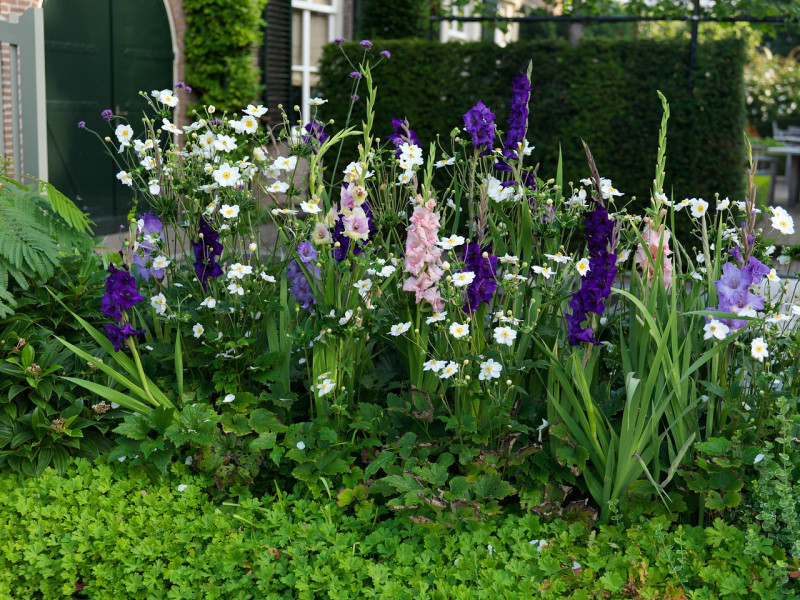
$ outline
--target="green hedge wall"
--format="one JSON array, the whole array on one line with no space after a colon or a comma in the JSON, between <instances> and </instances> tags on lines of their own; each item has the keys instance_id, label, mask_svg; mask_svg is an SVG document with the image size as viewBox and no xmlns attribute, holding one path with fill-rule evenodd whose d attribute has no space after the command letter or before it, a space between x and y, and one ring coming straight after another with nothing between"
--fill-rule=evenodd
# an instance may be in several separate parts
<instances>
[{"instance_id":1,"label":"green hedge wall","mask_svg":"<svg viewBox=\"0 0 800 600\"><path fill-rule=\"evenodd\" d=\"M746 58L743 45L737 40L722 40L704 44L698 50L694 95L688 89L689 45L680 41L588 41L575 48L559 41L535 43L521 42L502 48L482 43L444 44L408 40L376 43L373 53L389 49L392 58L377 67L373 76L378 89L376 108L376 132L382 136L391 131L391 117L406 117L426 147L439 134L446 137L454 126L463 127L462 115L480 99L495 112L499 126L505 129L512 77L532 60L532 93L528 140L537 147L531 158L541 163L540 176L555 177L559 143L563 154L565 183L589 176L580 140L585 138L595 156L601 176L609 177L627 196L648 197L654 172L661 111L657 90L665 94L671 106L665 191L674 190L674 198L695 197L713 198L715 192L737 198L743 189L745 109L743 69ZM338 47L326 47L321 64L321 92L329 101L320 117L335 118L339 127L346 118L352 82L347 75L352 69ZM350 58L357 59L362 51L355 42L342 45ZM363 112L355 110L357 121Z\"/></svg>"}]
</instances>

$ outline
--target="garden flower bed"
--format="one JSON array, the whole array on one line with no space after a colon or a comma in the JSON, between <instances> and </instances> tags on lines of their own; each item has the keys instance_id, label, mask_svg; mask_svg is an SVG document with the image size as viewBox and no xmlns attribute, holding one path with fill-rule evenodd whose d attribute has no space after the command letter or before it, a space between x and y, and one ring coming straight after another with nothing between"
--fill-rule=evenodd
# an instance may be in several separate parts
<instances>
[{"instance_id":1,"label":"garden flower bed","mask_svg":"<svg viewBox=\"0 0 800 600\"><path fill-rule=\"evenodd\" d=\"M12 237L0 231L0 254L18 292L0 327L0 399L0 467L43 479L5 479L4 586L40 595L207 597L347 596L472 597L536 593L546 597L783 597L793 589L800 551L799 491L794 484L800 305L784 293L791 248L775 249L795 225L784 209L758 206L752 182L744 199L670 198L663 185L667 162L668 101L665 97L649 207L635 215L585 146L587 177L574 186L527 163L531 69L510 83L510 117L505 124L480 100L439 143L422 149L412 125L396 114L392 133L380 140L375 131L373 70L391 57L366 43L349 77L367 112L338 125L324 121L325 100L315 98L313 122L268 131L260 121L266 109L251 104L236 115L219 115L211 105L185 128L171 122L181 89L151 91L152 114L134 126L107 112L110 136L98 136L123 166L116 176L138 199L121 252L97 258L89 247L54 246L49 276L34 259L44 242L11 253ZM67 200L51 190L48 206L77 238L84 227ZM263 245L258 228L266 219L278 232L274 246ZM756 229L757 211L768 211L770 230ZM96 470L69 455L101 456ZM13 216L22 188L0 208ZM674 237L679 219L692 237ZM348 140L356 140L358 156L346 156Z\"/></svg>"}]
</instances>

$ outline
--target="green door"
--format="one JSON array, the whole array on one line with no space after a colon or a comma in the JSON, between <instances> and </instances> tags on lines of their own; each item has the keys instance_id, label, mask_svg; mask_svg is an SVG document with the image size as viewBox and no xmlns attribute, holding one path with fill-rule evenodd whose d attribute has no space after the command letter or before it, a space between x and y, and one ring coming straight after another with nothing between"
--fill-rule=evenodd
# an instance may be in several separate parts
<instances>
[{"instance_id":1,"label":"green door","mask_svg":"<svg viewBox=\"0 0 800 600\"><path fill-rule=\"evenodd\" d=\"M130 122L137 137L141 134L141 115L147 103L138 92L169 88L173 83L173 54L170 28L163 0L46 0L44 8L49 181L77 203L97 224L96 234L115 231L124 221L131 204L132 192L114 177L120 168L108 152L102 143L89 133L78 129L77 122L85 121L87 127L117 142L112 130L118 122ZM107 123L100 116L102 111L109 108L126 119Z\"/></svg>"}]
</instances>

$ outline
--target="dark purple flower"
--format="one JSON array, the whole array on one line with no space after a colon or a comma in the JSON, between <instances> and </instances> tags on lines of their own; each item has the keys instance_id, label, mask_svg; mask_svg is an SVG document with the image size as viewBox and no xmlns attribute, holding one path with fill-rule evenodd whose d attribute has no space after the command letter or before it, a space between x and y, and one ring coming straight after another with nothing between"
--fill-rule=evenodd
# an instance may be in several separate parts
<instances>
[{"instance_id":1,"label":"dark purple flower","mask_svg":"<svg viewBox=\"0 0 800 600\"><path fill-rule=\"evenodd\" d=\"M187 92L191 92L192 88L184 83L183 81L179 81L174 85L174 89L178 89L182 88L183 89Z\"/></svg>"},{"instance_id":2,"label":"dark purple flower","mask_svg":"<svg viewBox=\"0 0 800 600\"><path fill-rule=\"evenodd\" d=\"M345 39L341 37L338 37L333 41L334 45L339 46L345 41Z\"/></svg>"},{"instance_id":3,"label":"dark purple flower","mask_svg":"<svg viewBox=\"0 0 800 600\"><path fill-rule=\"evenodd\" d=\"M312 152L318 152L319 148L330 136L323 131L325 125L315 120L314 119L303 127L305 132L301 137L303 143L311 145Z\"/></svg>"},{"instance_id":4,"label":"dark purple flower","mask_svg":"<svg viewBox=\"0 0 800 600\"><path fill-rule=\"evenodd\" d=\"M110 122L114 116L113 111L110 109L106 109L102 111L101 116L105 121Z\"/></svg>"},{"instance_id":5,"label":"dark purple flower","mask_svg":"<svg viewBox=\"0 0 800 600\"><path fill-rule=\"evenodd\" d=\"M612 283L617 273L616 261L617 255L612 251L614 224L610 219L607 210L602 205L596 205L594 209L585 213L584 218L586 240L590 255L589 261L590 269L581 281L581 287L573 296L570 302L571 313L565 314L567 325L567 336L569 344L573 346L586 342L597 345L593 330L588 324L584 326L584 322L589 319L589 313L600 315L605 311L605 300L610 295Z\"/></svg>"},{"instance_id":6,"label":"dark purple flower","mask_svg":"<svg viewBox=\"0 0 800 600\"><path fill-rule=\"evenodd\" d=\"M296 248L300 261L294 260L287 266L287 277L291 282L290 291L302 308L309 311L316 301L313 295L313 290L307 274L311 274L316 280L320 280L320 270L314 263L318 255L317 251L313 247L309 241L299 243Z\"/></svg>"},{"instance_id":7,"label":"dark purple flower","mask_svg":"<svg viewBox=\"0 0 800 600\"><path fill-rule=\"evenodd\" d=\"M361 46L367 49L371 49L373 46L372 42L369 40L362 40L360 43Z\"/></svg>"},{"instance_id":8,"label":"dark purple flower","mask_svg":"<svg viewBox=\"0 0 800 600\"><path fill-rule=\"evenodd\" d=\"M524 73L519 73L519 75L512 80L512 96L509 102L510 106L510 116L508 122L509 127L504 144L503 154L509 159L518 159L517 153L518 145L524 141L529 112L528 107L531 91L531 87L527 77Z\"/></svg>"},{"instance_id":9,"label":"dark purple flower","mask_svg":"<svg viewBox=\"0 0 800 600\"><path fill-rule=\"evenodd\" d=\"M380 54L381 56L387 59L390 59L391 57L390 51L384 50L380 52Z\"/></svg>"},{"instance_id":10,"label":"dark purple flower","mask_svg":"<svg viewBox=\"0 0 800 600\"><path fill-rule=\"evenodd\" d=\"M464 271L474 272L475 277L465 290L465 303L463 308L465 312L471 313L477 310L481 302L490 303L497 288L496 276L497 266L497 257L488 253L488 249L482 249L477 243L471 242L464 247L462 257L465 263ZM482 255L486 252L487 256Z\"/></svg>"},{"instance_id":11,"label":"dark purple flower","mask_svg":"<svg viewBox=\"0 0 800 600\"><path fill-rule=\"evenodd\" d=\"M112 343L115 352L117 352L123 348L127 339L134 335L141 335L145 333L145 329L139 330L135 330L130 323L126 323L121 327L115 324L103 324L107 336Z\"/></svg>"},{"instance_id":12,"label":"dark purple flower","mask_svg":"<svg viewBox=\"0 0 800 600\"><path fill-rule=\"evenodd\" d=\"M400 120L392 117L392 124L394 133L387 136L387 139L391 141L393 145L397 148L396 155L399 158L401 154L399 147L404 143L413 144L421 147L421 144L415 132L411 130L407 119Z\"/></svg>"},{"instance_id":13,"label":"dark purple flower","mask_svg":"<svg viewBox=\"0 0 800 600\"><path fill-rule=\"evenodd\" d=\"M85 128L86 124L85 121L79 121L77 125L77 127L81 129Z\"/></svg>"},{"instance_id":14,"label":"dark purple flower","mask_svg":"<svg viewBox=\"0 0 800 600\"><path fill-rule=\"evenodd\" d=\"M211 125L219 126L223 125L223 121L221 119L215 118L213 119L211 119L207 122Z\"/></svg>"},{"instance_id":15,"label":"dark purple flower","mask_svg":"<svg viewBox=\"0 0 800 600\"><path fill-rule=\"evenodd\" d=\"M135 280L127 271L117 269L113 263L108 268L109 275L105 283L106 292L101 301L101 312L110 318L120 321L125 310L142 301L142 297L137 290Z\"/></svg>"},{"instance_id":16,"label":"dark purple flower","mask_svg":"<svg viewBox=\"0 0 800 600\"><path fill-rule=\"evenodd\" d=\"M198 240L192 244L195 255L194 269L204 291L207 289L207 280L213 277L218 277L223 274L222 268L215 260L221 256L223 247L219 240L219 233L213 229L206 219L202 216L198 231Z\"/></svg>"},{"instance_id":17,"label":"dark purple flower","mask_svg":"<svg viewBox=\"0 0 800 600\"><path fill-rule=\"evenodd\" d=\"M463 116L466 131L472 135L474 148L489 149L494 141L495 134L494 123L495 115L479 100L477 104L466 113Z\"/></svg>"},{"instance_id":18,"label":"dark purple flower","mask_svg":"<svg viewBox=\"0 0 800 600\"><path fill-rule=\"evenodd\" d=\"M354 72L349 73L349 77L355 79L360 79L362 78L362 74L361 73L357 71L352 71Z\"/></svg>"},{"instance_id":19,"label":"dark purple flower","mask_svg":"<svg viewBox=\"0 0 800 600\"><path fill-rule=\"evenodd\" d=\"M351 99L353 102L357 102L360 98L358 94L353 94L351 95Z\"/></svg>"},{"instance_id":20,"label":"dark purple flower","mask_svg":"<svg viewBox=\"0 0 800 600\"><path fill-rule=\"evenodd\" d=\"M352 252L354 256L360 254L363 246L369 243L368 241L357 241L353 242L350 238L344 235L344 226L343 215L339 214L335 223L332 235L334 243L333 257L338 262L343 261L348 255L350 248L350 244L355 243ZM373 239L377 232L377 227L374 222L371 208L368 202L362 202L361 207L364 211L368 221L369 233L368 240ZM339 242L339 247L334 246L336 242Z\"/></svg>"},{"instance_id":21,"label":"dark purple flower","mask_svg":"<svg viewBox=\"0 0 800 600\"><path fill-rule=\"evenodd\" d=\"M729 254L735 258L741 264L743 261L743 259L740 248L737 245L729 250Z\"/></svg>"}]
</instances>

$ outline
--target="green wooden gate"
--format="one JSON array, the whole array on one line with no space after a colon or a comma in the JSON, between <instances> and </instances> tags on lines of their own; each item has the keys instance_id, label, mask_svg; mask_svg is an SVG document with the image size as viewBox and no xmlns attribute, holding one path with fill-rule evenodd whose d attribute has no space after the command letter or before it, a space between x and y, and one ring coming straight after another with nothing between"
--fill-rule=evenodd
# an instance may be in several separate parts
<instances>
[{"instance_id":1,"label":"green wooden gate","mask_svg":"<svg viewBox=\"0 0 800 600\"><path fill-rule=\"evenodd\" d=\"M173 54L170 27L163 0L46 0L44 8L49 181L73 200L97 222L97 233L109 233L123 223L130 206L132 192L116 180L115 174L121 169L94 136L77 128L78 121L85 121L88 127L115 141L113 129L117 122L105 123L99 114L109 108L129 121L138 137L141 132L141 116L146 104L138 92L171 87L173 83Z\"/></svg>"}]
</instances>

